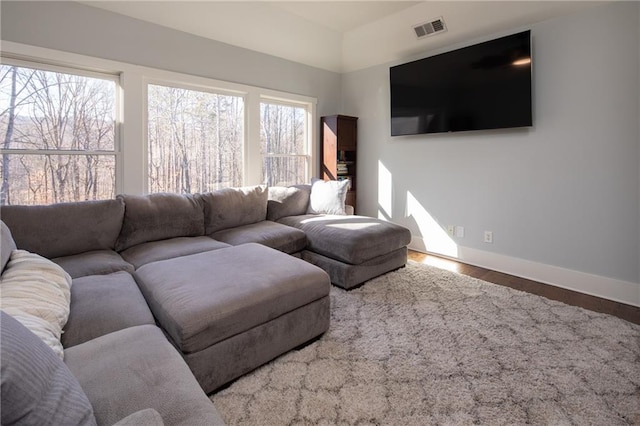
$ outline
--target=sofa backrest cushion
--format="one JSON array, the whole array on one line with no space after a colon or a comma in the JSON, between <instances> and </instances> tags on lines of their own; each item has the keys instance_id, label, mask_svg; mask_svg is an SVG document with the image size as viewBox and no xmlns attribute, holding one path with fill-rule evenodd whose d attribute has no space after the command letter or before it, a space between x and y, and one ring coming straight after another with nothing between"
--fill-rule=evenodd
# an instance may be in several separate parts
<instances>
[{"instance_id":1,"label":"sofa backrest cushion","mask_svg":"<svg viewBox=\"0 0 640 426\"><path fill-rule=\"evenodd\" d=\"M51 258L72 255L94 250L114 249L116 241L120 232L124 215L124 204L121 199L104 200L27 206L12 205L0 207L0 216L9 228L18 248L39 254L44 257Z\"/></svg>"},{"instance_id":2,"label":"sofa backrest cushion","mask_svg":"<svg viewBox=\"0 0 640 426\"><path fill-rule=\"evenodd\" d=\"M9 228L4 222L0 220L0 272L1 274L5 267L8 262L12 252L17 248L12 236Z\"/></svg>"},{"instance_id":3,"label":"sofa backrest cushion","mask_svg":"<svg viewBox=\"0 0 640 426\"><path fill-rule=\"evenodd\" d=\"M59 357L35 335L7 313L0 312L1 332L1 390L2 424L46 424L69 425L95 425L96 421L93 412L92 406L78 381Z\"/></svg>"},{"instance_id":4,"label":"sofa backrest cushion","mask_svg":"<svg viewBox=\"0 0 640 426\"><path fill-rule=\"evenodd\" d=\"M268 195L267 187L263 185L235 188L226 188L211 192L202 194L200 196L204 203L205 229L205 234L209 235L217 231L254 223L266 220Z\"/></svg>"},{"instance_id":5,"label":"sofa backrest cushion","mask_svg":"<svg viewBox=\"0 0 640 426\"><path fill-rule=\"evenodd\" d=\"M303 215L306 214L309 202L310 192L310 186L305 185L300 186L282 187L269 187L268 194L267 219L271 221L277 221L283 217Z\"/></svg>"},{"instance_id":6,"label":"sofa backrest cushion","mask_svg":"<svg viewBox=\"0 0 640 426\"><path fill-rule=\"evenodd\" d=\"M189 194L159 193L146 195L118 195L117 198L123 200L125 207L125 212L123 226L116 245L116 251L121 251L139 244L179 237L204 236L204 216L202 202L199 197Z\"/></svg>"}]
</instances>

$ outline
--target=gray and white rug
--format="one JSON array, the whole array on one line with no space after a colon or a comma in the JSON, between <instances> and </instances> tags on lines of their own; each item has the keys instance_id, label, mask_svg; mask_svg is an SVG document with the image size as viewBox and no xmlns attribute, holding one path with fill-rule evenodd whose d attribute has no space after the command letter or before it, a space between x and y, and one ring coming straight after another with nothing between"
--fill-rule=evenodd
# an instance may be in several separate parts
<instances>
[{"instance_id":1,"label":"gray and white rug","mask_svg":"<svg viewBox=\"0 0 640 426\"><path fill-rule=\"evenodd\" d=\"M228 425L409 425L464 424L509 425L530 424L553 425L615 425L640 424L640 326L608 315L593 312L432 267L411 262L407 267L370 281L362 287L348 292L334 287L331 291L332 312L330 329L322 338L298 351L291 352L239 379L229 387L213 395L212 399Z\"/></svg>"}]
</instances>

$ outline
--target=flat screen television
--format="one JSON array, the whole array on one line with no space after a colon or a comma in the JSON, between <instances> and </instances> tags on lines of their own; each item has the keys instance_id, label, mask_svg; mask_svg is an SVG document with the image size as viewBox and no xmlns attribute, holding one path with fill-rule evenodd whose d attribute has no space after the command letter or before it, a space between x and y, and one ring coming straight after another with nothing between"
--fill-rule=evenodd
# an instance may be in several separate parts
<instances>
[{"instance_id":1,"label":"flat screen television","mask_svg":"<svg viewBox=\"0 0 640 426\"><path fill-rule=\"evenodd\" d=\"M531 39L530 30L389 68L390 69L391 121L391 136L532 126L532 98Z\"/></svg>"}]
</instances>

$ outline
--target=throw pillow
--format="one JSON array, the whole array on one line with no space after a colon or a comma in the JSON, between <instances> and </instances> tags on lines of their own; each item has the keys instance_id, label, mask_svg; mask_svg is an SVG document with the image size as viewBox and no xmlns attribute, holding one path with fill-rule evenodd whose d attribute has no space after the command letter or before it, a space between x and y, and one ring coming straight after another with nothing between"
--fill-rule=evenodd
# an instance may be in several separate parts
<instances>
[{"instance_id":1,"label":"throw pillow","mask_svg":"<svg viewBox=\"0 0 640 426\"><path fill-rule=\"evenodd\" d=\"M61 267L51 261L33 253L23 250L14 250L6 267L0 278L0 291L2 295L0 302L1 309L15 318L41 339L62 359L64 355L63 349L60 339L63 328L69 318L71 278Z\"/></svg>"},{"instance_id":2,"label":"throw pillow","mask_svg":"<svg viewBox=\"0 0 640 426\"><path fill-rule=\"evenodd\" d=\"M307 213L312 214L323 214L346 215L345 203L347 192L350 186L350 180L334 181L325 181L314 178L312 181L310 199Z\"/></svg>"},{"instance_id":3,"label":"throw pillow","mask_svg":"<svg viewBox=\"0 0 640 426\"><path fill-rule=\"evenodd\" d=\"M1 344L0 350L1 378L1 425L42 425L46 424L65 425L95 425L96 422L90 402L76 379L65 364L42 341L10 315L0 312Z\"/></svg>"}]
</instances>

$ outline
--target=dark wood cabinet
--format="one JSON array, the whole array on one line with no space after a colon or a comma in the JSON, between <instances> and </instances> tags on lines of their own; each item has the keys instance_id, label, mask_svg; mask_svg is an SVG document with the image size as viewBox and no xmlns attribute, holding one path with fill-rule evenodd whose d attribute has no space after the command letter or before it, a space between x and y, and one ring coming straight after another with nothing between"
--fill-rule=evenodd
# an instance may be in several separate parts
<instances>
[{"instance_id":1,"label":"dark wood cabinet","mask_svg":"<svg viewBox=\"0 0 640 426\"><path fill-rule=\"evenodd\" d=\"M322 160L321 169L321 178L325 180L336 180L349 179L351 182L351 187L347 195L346 204L356 207L357 176L357 117L346 116L342 115L333 115L321 117L321 156Z\"/></svg>"}]
</instances>

